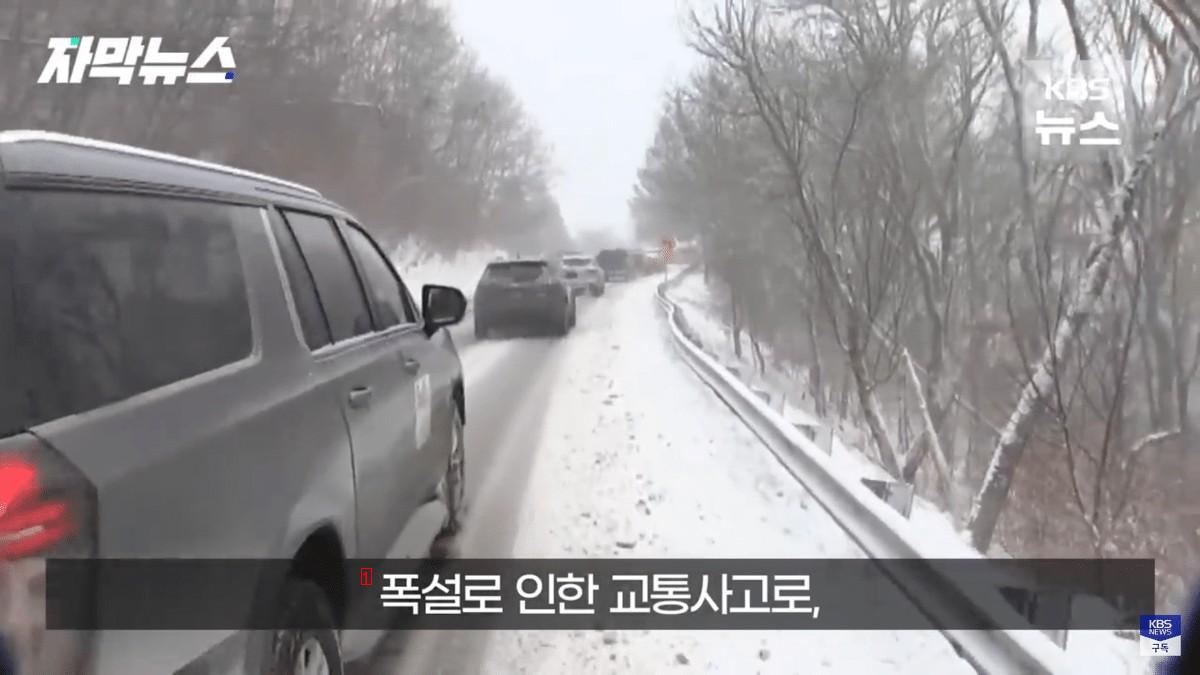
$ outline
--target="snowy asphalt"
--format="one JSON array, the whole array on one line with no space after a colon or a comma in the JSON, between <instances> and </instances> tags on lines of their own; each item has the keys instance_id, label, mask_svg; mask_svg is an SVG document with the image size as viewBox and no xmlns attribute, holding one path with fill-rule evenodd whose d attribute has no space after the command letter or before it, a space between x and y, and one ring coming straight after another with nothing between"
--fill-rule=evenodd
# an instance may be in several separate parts
<instances>
[{"instance_id":1,"label":"snowy asphalt","mask_svg":"<svg viewBox=\"0 0 1200 675\"><path fill-rule=\"evenodd\" d=\"M652 299L654 279L610 286L605 298L581 300L576 330L566 339L519 337L475 341L469 321L455 330L466 375L469 517L460 541L461 557L857 557L862 553L676 355ZM936 633L877 633L870 637L826 631L723 634L718 642L709 635L638 631L623 635L558 631L531 632L427 631L391 634L371 661L351 670L352 675L442 675L660 672L790 673L803 672L913 673L913 657L924 661L923 674L970 672ZM637 552L615 548L615 539L637 539Z\"/></svg>"},{"instance_id":2,"label":"snowy asphalt","mask_svg":"<svg viewBox=\"0 0 1200 675\"><path fill-rule=\"evenodd\" d=\"M554 391L555 379L566 345L562 339L510 333L479 341L473 335L472 317L468 314L465 321L451 331L463 362L467 402L466 447L469 516L465 531L459 536L460 557L489 558L511 557L516 524L538 444L529 440L538 438L544 412ZM352 666L351 675L391 675L399 673L475 673L485 633L425 632L394 632L382 643L369 663ZM597 309L597 301L587 297L579 302L577 324L586 326Z\"/></svg>"}]
</instances>

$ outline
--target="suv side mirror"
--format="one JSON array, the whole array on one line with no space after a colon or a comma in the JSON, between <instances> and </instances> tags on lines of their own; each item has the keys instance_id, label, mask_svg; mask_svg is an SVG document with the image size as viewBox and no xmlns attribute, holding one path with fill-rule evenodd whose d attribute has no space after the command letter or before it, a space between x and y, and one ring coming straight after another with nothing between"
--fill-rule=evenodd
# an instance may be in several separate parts
<instances>
[{"instance_id":1,"label":"suv side mirror","mask_svg":"<svg viewBox=\"0 0 1200 675\"><path fill-rule=\"evenodd\" d=\"M461 291L453 287L428 284L422 287L422 313L424 318L426 335L432 336L439 328L454 325L461 322L466 312L467 300Z\"/></svg>"}]
</instances>

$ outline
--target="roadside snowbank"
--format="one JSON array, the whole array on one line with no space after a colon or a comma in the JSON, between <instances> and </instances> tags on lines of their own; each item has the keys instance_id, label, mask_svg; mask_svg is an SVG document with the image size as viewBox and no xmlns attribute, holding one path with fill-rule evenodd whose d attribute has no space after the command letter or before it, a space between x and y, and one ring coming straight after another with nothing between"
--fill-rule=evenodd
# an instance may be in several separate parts
<instances>
[{"instance_id":1,"label":"roadside snowbank","mask_svg":"<svg viewBox=\"0 0 1200 675\"><path fill-rule=\"evenodd\" d=\"M419 303L420 288L425 284L451 285L458 288L470 299L475 287L486 265L496 259L505 256L504 251L491 247L480 247L461 251L453 255L445 256L430 252L427 247L414 239L403 243L393 251L392 260L414 297Z\"/></svg>"},{"instance_id":2,"label":"roadside snowbank","mask_svg":"<svg viewBox=\"0 0 1200 675\"><path fill-rule=\"evenodd\" d=\"M793 423L821 427L816 442L822 448L829 449L832 462L848 473L863 478L886 480L890 478L884 469L858 448L870 448L868 438L860 431L835 421L827 422L818 418L810 407L806 407L806 394L796 394L804 391L804 383L785 373L777 372L769 366L763 376L756 374L752 357L744 352L741 360L736 356L732 344L732 334L725 321L718 317L718 305L700 274L690 274L669 291L669 296L683 308L688 322L700 338L706 351L721 363L738 366L740 378L751 387L768 392L774 402L783 401L783 416ZM914 500L911 519L930 550L938 551L945 557L975 557L975 551L955 529L947 514L919 497Z\"/></svg>"},{"instance_id":3,"label":"roadside snowbank","mask_svg":"<svg viewBox=\"0 0 1200 675\"><path fill-rule=\"evenodd\" d=\"M778 557L799 558L862 557L861 551L716 396L707 389L678 357L653 301L656 278L615 285L570 338L568 360L547 417L532 476L513 551L515 557ZM813 672L950 674L972 672L937 632L780 631L496 632L489 644L487 673L649 673L675 669L739 674Z\"/></svg>"},{"instance_id":4,"label":"roadside snowbank","mask_svg":"<svg viewBox=\"0 0 1200 675\"><path fill-rule=\"evenodd\" d=\"M824 430L818 433L817 444L824 448L831 448L830 458L848 473L862 478L889 479L888 473L864 453L869 444L866 435L856 429L819 420L810 408L804 408L804 399L794 393L804 389L803 382L769 368L763 377L758 375L748 354L738 360L733 349L732 332L720 317L719 304L712 295L701 274L689 274L669 291L669 296L683 308L688 323L700 339L705 349L721 363L739 366L740 377L751 387L769 392L773 401L784 400L784 416L795 423L823 426ZM1151 671L1150 660L1139 656L1137 642L1123 639L1105 631L1074 631L1068 636L1067 655L1084 672L1100 675L1133 675ZM945 557L974 557L978 554L955 527L948 514L924 499L916 497L910 519L929 549ZM992 555L1004 555L1003 551L994 551Z\"/></svg>"}]
</instances>

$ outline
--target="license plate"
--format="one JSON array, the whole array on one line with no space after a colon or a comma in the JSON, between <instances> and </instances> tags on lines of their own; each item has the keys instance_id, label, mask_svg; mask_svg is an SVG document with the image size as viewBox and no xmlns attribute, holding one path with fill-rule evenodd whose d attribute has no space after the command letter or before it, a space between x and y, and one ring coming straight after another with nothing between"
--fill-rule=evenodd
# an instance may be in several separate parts
<instances>
[{"instance_id":1,"label":"license plate","mask_svg":"<svg viewBox=\"0 0 1200 675\"><path fill-rule=\"evenodd\" d=\"M506 299L517 301L528 299L534 299L544 297L544 291L537 289L510 289L505 295Z\"/></svg>"}]
</instances>

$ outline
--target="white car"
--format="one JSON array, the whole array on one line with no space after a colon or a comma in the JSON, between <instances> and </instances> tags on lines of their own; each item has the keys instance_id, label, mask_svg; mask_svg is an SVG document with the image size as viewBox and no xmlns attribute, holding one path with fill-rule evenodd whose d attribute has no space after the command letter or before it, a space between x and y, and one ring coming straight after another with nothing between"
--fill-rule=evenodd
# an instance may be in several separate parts
<instances>
[{"instance_id":1,"label":"white car","mask_svg":"<svg viewBox=\"0 0 1200 675\"><path fill-rule=\"evenodd\" d=\"M593 257L581 255L567 255L562 257L562 271L564 280L576 296L587 292L596 297L603 295L605 288L605 274Z\"/></svg>"}]
</instances>

